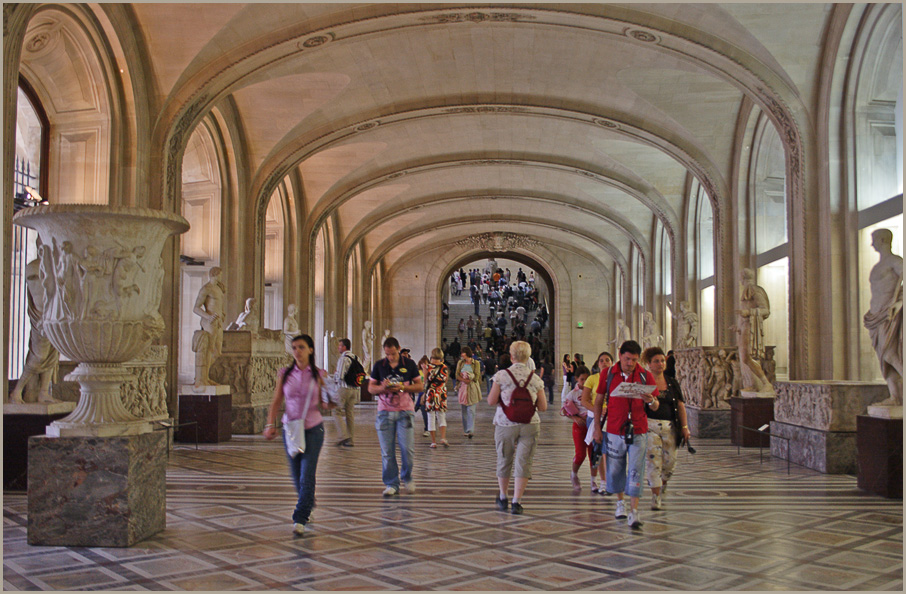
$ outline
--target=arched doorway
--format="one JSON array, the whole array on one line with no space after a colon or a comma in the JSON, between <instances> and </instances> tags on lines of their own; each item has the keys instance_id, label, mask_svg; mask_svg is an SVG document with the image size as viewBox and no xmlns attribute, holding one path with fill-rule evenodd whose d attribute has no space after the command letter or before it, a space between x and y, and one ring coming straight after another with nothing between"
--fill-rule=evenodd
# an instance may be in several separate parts
<instances>
[{"instance_id":1,"label":"arched doorway","mask_svg":"<svg viewBox=\"0 0 906 594\"><path fill-rule=\"evenodd\" d=\"M441 326L441 347L447 346L456 341L463 345L478 345L481 350L493 349L498 355L506 338L515 337L525 339L533 345L533 357L539 364L543 356L553 357L556 350L553 327L555 297L554 292L555 285L546 267L536 260L524 254L513 252L495 252L485 251L470 254L452 262L442 278L438 307L442 312L447 307L448 320ZM498 289L499 299L493 299L493 274L498 271L505 273L509 269L510 279L502 285L510 288L506 293ZM463 271L463 291L452 290L451 280L458 271ZM477 304L471 299L472 271L475 271L476 289L479 294ZM525 276L524 284L521 289L518 275L521 270ZM459 330L460 319L466 326L461 336ZM471 333L468 328L470 316L473 322ZM484 283L489 287L486 292L481 288ZM537 319L538 323L533 332L533 324Z\"/></svg>"}]
</instances>

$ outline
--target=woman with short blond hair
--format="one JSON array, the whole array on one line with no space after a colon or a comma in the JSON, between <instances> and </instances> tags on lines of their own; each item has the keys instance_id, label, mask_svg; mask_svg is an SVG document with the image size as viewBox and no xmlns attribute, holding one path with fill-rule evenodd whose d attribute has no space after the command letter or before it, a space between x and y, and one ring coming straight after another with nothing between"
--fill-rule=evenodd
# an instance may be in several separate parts
<instances>
[{"instance_id":1,"label":"woman with short blond hair","mask_svg":"<svg viewBox=\"0 0 906 594\"><path fill-rule=\"evenodd\" d=\"M531 346L525 341L514 341L510 347L510 356L513 362L509 368L500 370L495 374L493 384L488 396L488 403L492 406L498 406L494 418L497 459L497 475L500 492L496 500L497 509L505 512L509 504L507 496L511 473L515 465L515 483L511 512L517 515L524 513L520 503L529 479L538 436L540 432L540 417L537 411L546 411L548 402L544 395L544 386L542 380L529 369L526 364L531 354ZM533 400L536 410L528 423L520 423L509 420L502 406L511 406L516 385L527 389Z\"/></svg>"}]
</instances>

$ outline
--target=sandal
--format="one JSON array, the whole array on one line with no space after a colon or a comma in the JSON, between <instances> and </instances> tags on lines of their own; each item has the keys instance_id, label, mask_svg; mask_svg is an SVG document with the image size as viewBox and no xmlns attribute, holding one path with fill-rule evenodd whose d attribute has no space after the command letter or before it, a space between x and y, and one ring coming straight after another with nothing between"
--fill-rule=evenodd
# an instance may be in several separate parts
<instances>
[{"instance_id":1,"label":"sandal","mask_svg":"<svg viewBox=\"0 0 906 594\"><path fill-rule=\"evenodd\" d=\"M445 438L441 443L446 447L449 447L450 444L449 443Z\"/></svg>"},{"instance_id":2,"label":"sandal","mask_svg":"<svg viewBox=\"0 0 906 594\"><path fill-rule=\"evenodd\" d=\"M435 443L431 443L429 447L432 448L436 448L437 446L437 444Z\"/></svg>"}]
</instances>

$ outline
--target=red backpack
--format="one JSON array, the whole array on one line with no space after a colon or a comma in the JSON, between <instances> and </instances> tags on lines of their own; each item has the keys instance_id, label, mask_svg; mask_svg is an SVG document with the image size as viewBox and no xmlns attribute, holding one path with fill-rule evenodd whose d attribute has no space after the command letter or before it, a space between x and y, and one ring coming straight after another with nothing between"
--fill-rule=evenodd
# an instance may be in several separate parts
<instances>
[{"instance_id":1,"label":"red backpack","mask_svg":"<svg viewBox=\"0 0 906 594\"><path fill-rule=\"evenodd\" d=\"M499 403L505 415L510 421L523 424L529 424L531 421L536 409L536 405L527 387L535 372L531 372L521 387L511 372L507 368L506 371L516 386L512 394L510 406L504 405L502 398L500 399Z\"/></svg>"}]
</instances>

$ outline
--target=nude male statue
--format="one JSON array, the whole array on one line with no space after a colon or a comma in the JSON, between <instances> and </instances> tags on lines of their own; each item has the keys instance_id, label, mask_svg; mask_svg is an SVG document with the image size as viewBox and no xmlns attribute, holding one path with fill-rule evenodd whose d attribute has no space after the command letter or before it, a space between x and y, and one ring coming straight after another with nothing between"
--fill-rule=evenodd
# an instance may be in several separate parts
<instances>
[{"instance_id":1,"label":"nude male statue","mask_svg":"<svg viewBox=\"0 0 906 594\"><path fill-rule=\"evenodd\" d=\"M209 273L209 280L200 290L193 309L194 313L201 318L201 329L196 331L193 336L192 349L196 354L195 374L195 387L218 385L209 378L209 371L212 363L222 354L225 287L219 279L221 272L221 267L213 267Z\"/></svg>"}]
</instances>

